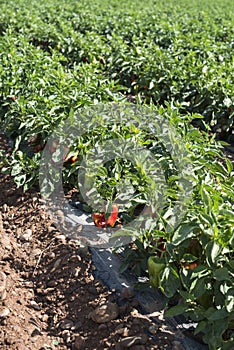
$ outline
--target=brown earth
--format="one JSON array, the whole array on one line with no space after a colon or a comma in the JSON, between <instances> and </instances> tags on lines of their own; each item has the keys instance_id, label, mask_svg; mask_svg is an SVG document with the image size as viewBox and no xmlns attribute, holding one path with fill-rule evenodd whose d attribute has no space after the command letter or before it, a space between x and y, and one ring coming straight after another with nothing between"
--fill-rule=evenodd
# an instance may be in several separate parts
<instances>
[{"instance_id":1,"label":"brown earth","mask_svg":"<svg viewBox=\"0 0 234 350\"><path fill-rule=\"evenodd\" d=\"M125 291L125 302L119 305L116 293L107 289L102 283L94 278L93 273L95 269L92 263L88 247L80 247L77 242L67 240L56 228L46 214L39 192L35 190L25 193L16 188L10 176L1 174L0 179L1 190L0 195L0 350L40 350L57 349L61 350L70 349L76 350L81 349L114 349L119 350L128 348L132 350L168 349L181 350L180 344L175 341L173 333L161 320L156 327L148 316L141 314L138 304L131 292ZM5 150L8 146L5 139L1 137L0 148Z\"/></svg>"}]
</instances>

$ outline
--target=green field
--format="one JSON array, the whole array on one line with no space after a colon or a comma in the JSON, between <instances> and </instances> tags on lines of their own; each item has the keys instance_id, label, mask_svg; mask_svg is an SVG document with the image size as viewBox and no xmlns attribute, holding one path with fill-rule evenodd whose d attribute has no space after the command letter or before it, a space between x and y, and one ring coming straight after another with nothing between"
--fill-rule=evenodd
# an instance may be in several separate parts
<instances>
[{"instance_id":1,"label":"green field","mask_svg":"<svg viewBox=\"0 0 234 350\"><path fill-rule=\"evenodd\" d=\"M183 1L149 1L147 6L141 1L132 2L100 1L63 1L31 2L23 1L3 3L0 19L1 49L1 101L5 106L11 95L19 95L18 106L9 106L8 114L4 109L0 112L8 124L28 118L31 122L30 128L36 127L37 120L33 123L29 117L33 114L38 119L43 112L44 123L50 122L51 116L57 118L58 114L67 116L69 107L75 108L98 101L107 101L120 100L129 93L144 103L165 104L172 101L181 113L198 113L204 116L204 120L212 126L214 131L220 128L227 137L233 125L234 37L233 2L228 0L212 1Z\"/></svg>"},{"instance_id":2,"label":"green field","mask_svg":"<svg viewBox=\"0 0 234 350\"><path fill-rule=\"evenodd\" d=\"M87 133L78 138L71 134L68 157L64 161L63 176L64 182L72 186L77 186L76 172L80 169L83 155L92 154L92 148L109 139L130 139L150 151L161 165L167 186L164 205L158 220L140 232L123 232L135 242L135 251L126 246L126 259L123 269L130 267L139 275L150 272L152 286L160 287L168 300L175 297L181 302L168 311L168 315L184 314L198 323L197 332L201 332L210 350L233 350L234 308L234 289L233 285L234 267L233 247L234 217L234 175L232 162L224 157L222 144L217 141L217 137L229 144L233 144L234 118L234 0L174 0L124 1L107 0L77 1L51 0L43 1L0 1L0 112L1 128L13 141L13 151L10 157L2 157L5 171L10 172L18 186L22 186L26 190L38 183L38 172L42 151L55 128L68 118L73 119L76 113L89 107L114 103L143 107L156 113L177 131L187 152L186 161L194 168L194 175L189 180L193 182L192 195L183 218L173 230L167 231L167 222L170 212L176 205L180 188L178 170L172 156L164 148L158 136L149 131L143 131L135 124L120 125L116 120L110 125L105 125L105 119L100 119L95 131L83 120ZM130 200L123 211L123 222L130 222L139 208L147 202L148 185L150 181L143 159L139 159L137 171L129 161L122 160L116 156L115 160L92 170L99 194L111 204L116 200L116 190L123 176L132 186L126 194ZM156 267L152 265L152 271L148 271L147 263L152 255L155 264L161 264L162 269L156 273ZM56 170L57 152L51 170L52 177Z\"/></svg>"}]
</instances>

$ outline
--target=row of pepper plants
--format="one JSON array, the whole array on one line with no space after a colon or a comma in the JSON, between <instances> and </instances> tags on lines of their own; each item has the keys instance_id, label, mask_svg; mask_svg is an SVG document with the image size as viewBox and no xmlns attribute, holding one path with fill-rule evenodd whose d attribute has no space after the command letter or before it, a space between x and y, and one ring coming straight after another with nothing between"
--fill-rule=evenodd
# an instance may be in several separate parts
<instances>
[{"instance_id":1,"label":"row of pepper plants","mask_svg":"<svg viewBox=\"0 0 234 350\"><path fill-rule=\"evenodd\" d=\"M192 188L186 210L177 225L168 231L168 217L178 198L178 169L157 135L134 124L122 124L115 120L109 125L105 125L106 120L98 116L100 125L93 131L84 119L86 131L77 139L71 135L68 152L64 155L63 178L65 183L77 187L77 173L80 169L83 157L92 154L92 149L109 140L134 140L138 145L150 151L161 165L167 186L163 206L156 218L140 230L125 230L126 237L131 237L131 242L125 246L125 254L122 271L130 267L138 276L149 276L150 285L161 290L167 301L166 317L182 315L198 323L194 333L202 334L203 340L211 350L224 350L233 349L234 309L234 289L233 285L234 267L233 247L234 215L233 164L223 153L224 142L217 141L217 136L227 143L233 143L234 109L233 88L234 74L234 25L231 0L205 1L171 0L165 1L132 2L128 0L123 3L112 0L72 1L9 1L1 3L0 26L0 108L1 130L8 135L13 149L11 155L2 155L3 171L8 172L14 177L16 184L26 190L38 183L38 173L41 157L47 141L58 125L82 110L101 104L130 104L152 110L175 128L183 143L187 156L186 160L193 169ZM124 225L132 221L147 203L148 179L143 157L135 165L116 154L115 158L99 167L93 167L93 176L98 193L110 203L109 209L92 208L95 225L102 227ZM122 210L115 203L121 181L125 181L125 197L130 199ZM58 141L49 149L56 165L56 148L60 147Z\"/></svg>"}]
</instances>

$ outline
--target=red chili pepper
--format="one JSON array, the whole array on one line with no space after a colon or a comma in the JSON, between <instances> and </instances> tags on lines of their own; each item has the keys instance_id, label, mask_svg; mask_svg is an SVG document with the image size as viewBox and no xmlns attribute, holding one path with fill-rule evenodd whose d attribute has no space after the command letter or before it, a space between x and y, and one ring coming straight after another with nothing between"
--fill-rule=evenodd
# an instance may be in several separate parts
<instances>
[{"instance_id":1,"label":"red chili pepper","mask_svg":"<svg viewBox=\"0 0 234 350\"><path fill-rule=\"evenodd\" d=\"M78 160L78 156L76 155L73 156L69 159L70 163L74 163Z\"/></svg>"},{"instance_id":2,"label":"red chili pepper","mask_svg":"<svg viewBox=\"0 0 234 350\"><path fill-rule=\"evenodd\" d=\"M189 270L193 270L197 267L197 263L196 262L192 262L194 263L191 263L185 266L185 269Z\"/></svg>"},{"instance_id":3,"label":"red chili pepper","mask_svg":"<svg viewBox=\"0 0 234 350\"><path fill-rule=\"evenodd\" d=\"M96 226L101 228L105 228L107 226L107 222L105 218L105 214L103 213L94 213L92 217L93 217L93 220Z\"/></svg>"},{"instance_id":4,"label":"red chili pepper","mask_svg":"<svg viewBox=\"0 0 234 350\"><path fill-rule=\"evenodd\" d=\"M115 224L117 220L118 216L118 208L116 205L112 205L112 210L110 215L107 220L105 217L105 213L94 213L93 216L93 220L96 226L99 227L104 228L108 226L109 226L113 227Z\"/></svg>"},{"instance_id":5,"label":"red chili pepper","mask_svg":"<svg viewBox=\"0 0 234 350\"><path fill-rule=\"evenodd\" d=\"M114 226L118 217L118 207L116 205L112 205L112 210L110 216L108 217L107 224L111 226L112 227Z\"/></svg>"}]
</instances>

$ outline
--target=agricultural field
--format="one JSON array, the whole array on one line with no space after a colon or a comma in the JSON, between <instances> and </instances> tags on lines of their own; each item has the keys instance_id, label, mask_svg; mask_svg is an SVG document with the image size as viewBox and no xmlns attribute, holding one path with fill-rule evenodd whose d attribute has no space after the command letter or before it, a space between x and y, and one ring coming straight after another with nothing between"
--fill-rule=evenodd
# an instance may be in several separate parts
<instances>
[{"instance_id":1,"label":"agricultural field","mask_svg":"<svg viewBox=\"0 0 234 350\"><path fill-rule=\"evenodd\" d=\"M165 317L182 315L197 324L195 331L210 350L231 350L234 346L234 185L233 154L226 152L234 149L234 5L232 0L170 0L128 1L105 0L79 1L52 0L42 1L0 1L0 111L1 131L8 139L12 151L1 150L2 177L10 175L18 189L29 193L40 187L41 194L46 194L50 200L56 199L62 182L67 191L75 190L86 211L90 213L97 228L102 230L113 229L112 244L114 251L118 251L118 244L125 247L121 273L129 269L138 277L147 277L150 285L161 291L167 301L165 307ZM76 349L72 343L66 349ZM102 348L112 349L111 345Z\"/></svg>"}]
</instances>

